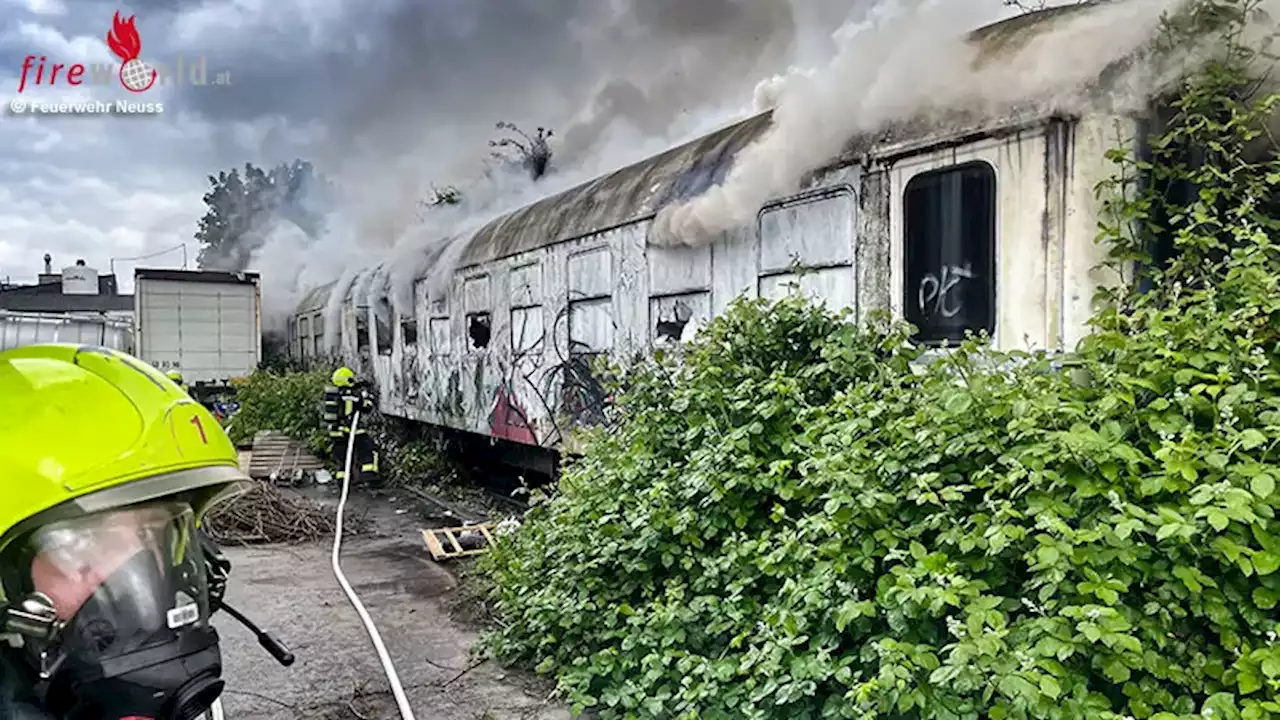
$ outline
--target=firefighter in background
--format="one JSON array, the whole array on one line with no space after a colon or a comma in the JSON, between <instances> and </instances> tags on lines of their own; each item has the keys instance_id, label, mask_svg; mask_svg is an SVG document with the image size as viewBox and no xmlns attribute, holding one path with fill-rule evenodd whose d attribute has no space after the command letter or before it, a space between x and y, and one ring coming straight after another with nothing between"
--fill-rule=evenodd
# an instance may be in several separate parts
<instances>
[{"instance_id":1,"label":"firefighter in background","mask_svg":"<svg viewBox=\"0 0 1280 720\"><path fill-rule=\"evenodd\" d=\"M167 377L173 382L185 393L189 395L190 394L188 386L184 381L181 372L175 369L176 370L171 370L167 373Z\"/></svg>"},{"instance_id":2,"label":"firefighter in background","mask_svg":"<svg viewBox=\"0 0 1280 720\"><path fill-rule=\"evenodd\" d=\"M333 372L330 385L326 387L324 399L324 416L331 444L331 457L338 470L338 479L345 478L346 453L351 431L352 418L357 411L361 414L361 421L355 432L355 445L352 465L357 477L371 481L375 480L378 473L378 453L371 437L367 430L367 421L375 406L372 396L362 382L358 382L354 372L350 368L342 367Z\"/></svg>"}]
</instances>

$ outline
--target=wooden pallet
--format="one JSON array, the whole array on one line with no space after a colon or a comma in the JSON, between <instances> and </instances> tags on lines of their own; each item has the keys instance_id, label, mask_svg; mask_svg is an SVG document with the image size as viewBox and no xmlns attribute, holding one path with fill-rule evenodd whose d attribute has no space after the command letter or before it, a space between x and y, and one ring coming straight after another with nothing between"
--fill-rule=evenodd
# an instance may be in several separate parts
<instances>
[{"instance_id":1,"label":"wooden pallet","mask_svg":"<svg viewBox=\"0 0 1280 720\"><path fill-rule=\"evenodd\" d=\"M422 533L428 549L434 560L450 559L477 555L485 553L491 548L495 541L490 531L493 527L493 522L474 525L445 528L423 529ZM466 531L478 531L485 538L486 544L480 548L469 550L463 549L455 534Z\"/></svg>"},{"instance_id":2,"label":"wooden pallet","mask_svg":"<svg viewBox=\"0 0 1280 720\"><path fill-rule=\"evenodd\" d=\"M287 475L295 470L314 471L324 468L324 463L307 450L302 443L282 433L263 431L254 436L253 448L250 452L247 472L253 479L268 479L272 474Z\"/></svg>"}]
</instances>

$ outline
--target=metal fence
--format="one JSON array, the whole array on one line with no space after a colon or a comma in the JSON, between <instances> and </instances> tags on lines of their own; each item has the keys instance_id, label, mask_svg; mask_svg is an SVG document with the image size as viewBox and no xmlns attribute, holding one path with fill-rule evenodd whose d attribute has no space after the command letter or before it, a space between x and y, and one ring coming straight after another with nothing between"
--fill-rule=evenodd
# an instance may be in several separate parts
<instances>
[{"instance_id":1,"label":"metal fence","mask_svg":"<svg viewBox=\"0 0 1280 720\"><path fill-rule=\"evenodd\" d=\"M16 312L0 310L0 351L29 345L47 343L69 343L102 346L133 353L133 325L130 319L93 314Z\"/></svg>"}]
</instances>

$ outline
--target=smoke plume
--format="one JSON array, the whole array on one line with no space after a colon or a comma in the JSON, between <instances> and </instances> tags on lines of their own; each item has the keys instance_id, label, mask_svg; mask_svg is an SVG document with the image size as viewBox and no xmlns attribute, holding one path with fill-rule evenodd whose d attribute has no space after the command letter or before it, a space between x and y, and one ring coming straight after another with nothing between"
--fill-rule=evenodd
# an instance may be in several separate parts
<instances>
[{"instance_id":1,"label":"smoke plume","mask_svg":"<svg viewBox=\"0 0 1280 720\"><path fill-rule=\"evenodd\" d=\"M332 60L332 70L354 80L334 83L329 131L313 156L318 169L340 186L321 236L306 242L285 222L262 229L269 237L250 262L271 286L268 313L281 314L313 286L334 282L336 297L351 289L358 302L372 304L387 295L401 315L410 316L414 282L426 276L431 293L439 295L475 231L486 222L523 205L641 159L750 113L755 83L783 67L827 57L833 49L831 30L860 0L514 0L510 3L394 3L371 6L365 26L349 30L360 41ZM541 181L487 158L499 121L512 121L531 134L538 125L554 129L552 169ZM419 203L441 184L459 187L463 202L424 210ZM327 339L336 342L337 303L326 308Z\"/></svg>"},{"instance_id":2,"label":"smoke plume","mask_svg":"<svg viewBox=\"0 0 1280 720\"><path fill-rule=\"evenodd\" d=\"M997 112L1032 101L1052 111L1078 108L1103 70L1138 51L1155 37L1161 14L1178 6L1182 0L1127 0L1065 14L1022 46L992 51L981 43L968 42L962 29L976 29L1009 15L1000 0L902 0L885 0L838 32L839 51L828 64L814 71L797 71L766 81L757 91L757 100L776 105L770 131L738 156L724 183L695 199L660 211L649 238L656 245L705 244L750 221L760 207L773 197L797 190L803 176L836 156L853 137L883 129L898 121L957 111ZM1140 62L1128 70L1113 101L1123 104L1126 89L1136 98L1153 82Z\"/></svg>"},{"instance_id":3,"label":"smoke plume","mask_svg":"<svg viewBox=\"0 0 1280 720\"><path fill-rule=\"evenodd\" d=\"M1069 15L1020 48L1007 47L996 57L984 57L964 32L1015 14L997 0L515 0L511 3L449 4L449 22L441 25L441 4L404 2L366 28L368 55L354 69L407 67L424 74L370 72L332 103L341 110L315 160L318 167L341 187L320 237L306 242L286 224L276 224L252 264L272 287L268 312L286 315L296 299L316 285L335 283L325 310L327 340L336 344L339 313L344 296L378 309L385 298L402 317L413 317L414 285L425 277L429 297L442 294L476 230L502 214L658 152L765 107L774 108L772 129L740 154L724 184L685 204L662 210L649 237L656 244L703 244L744 223L770 198L795 190L804 175L839 153L850 138L906 118L958 109L992 111L1034 97L1049 106L1068 110L1083 99L1082 90L1114 61L1135 51L1153 35L1160 13L1185 0L1128 0ZM512 121L530 133L539 125L554 129L551 171L536 183L527 173L486 158L499 121ZM421 208L432 187L448 184L462 191L459 204ZM1121 91L1148 86L1152 80L1134 67Z\"/></svg>"}]
</instances>

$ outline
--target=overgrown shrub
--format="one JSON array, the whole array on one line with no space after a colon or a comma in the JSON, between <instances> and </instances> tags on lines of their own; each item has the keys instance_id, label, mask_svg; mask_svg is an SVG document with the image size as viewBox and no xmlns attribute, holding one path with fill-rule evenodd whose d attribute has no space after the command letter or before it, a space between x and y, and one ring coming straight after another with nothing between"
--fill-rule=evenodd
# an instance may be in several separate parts
<instances>
[{"instance_id":1,"label":"overgrown shrub","mask_svg":"<svg viewBox=\"0 0 1280 720\"><path fill-rule=\"evenodd\" d=\"M374 413L366 422L362 419L362 426L366 427L381 455L380 464L382 474L392 483L415 483L427 478L434 480L455 479L456 471L447 458L443 441L424 425L415 421Z\"/></svg>"},{"instance_id":2,"label":"overgrown shrub","mask_svg":"<svg viewBox=\"0 0 1280 720\"><path fill-rule=\"evenodd\" d=\"M251 442L256 433L266 430L279 431L306 443L309 449L323 456L328 443L323 422L323 394L330 372L325 370L279 374L259 369L236 386L236 398L241 406L231 422L230 437L236 443Z\"/></svg>"},{"instance_id":3,"label":"overgrown shrub","mask_svg":"<svg viewBox=\"0 0 1280 720\"><path fill-rule=\"evenodd\" d=\"M1280 716L1280 651L1276 610L1280 595L1280 493L1280 253L1269 214L1280 175L1274 155L1251 162L1243 152L1276 100L1245 101L1239 91L1249 59L1226 38L1224 56L1183 88L1175 119L1155 145L1158 157L1199 190L1184 206L1147 189L1112 204L1113 220L1103 234L1122 259L1146 254L1129 229L1159 216L1174 239L1176 260L1153 270L1154 291L1112 294L1071 363L1079 372L1056 372L1045 357L985 352L975 339L927 366L906 340L910 329L879 319L858 329L800 300L740 301L708 327L681 361L659 358L624 373L618 396L624 419L613 432L591 432L584 457L566 468L558 496L534 509L519 532L484 558L502 625L485 642L499 657L557 675L560 689L578 707L595 706L607 717L704 719L911 718L1262 718ZM1192 168L1173 159L1179 138L1209 149L1211 164ZM1114 159L1130 170L1135 160L1119 152ZM1254 3L1213 2L1238 11Z\"/></svg>"}]
</instances>

